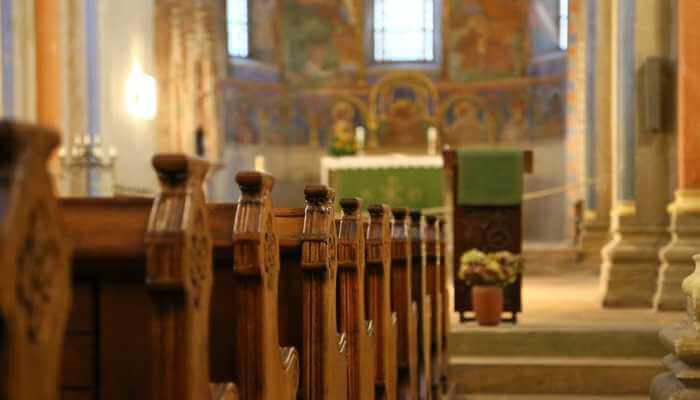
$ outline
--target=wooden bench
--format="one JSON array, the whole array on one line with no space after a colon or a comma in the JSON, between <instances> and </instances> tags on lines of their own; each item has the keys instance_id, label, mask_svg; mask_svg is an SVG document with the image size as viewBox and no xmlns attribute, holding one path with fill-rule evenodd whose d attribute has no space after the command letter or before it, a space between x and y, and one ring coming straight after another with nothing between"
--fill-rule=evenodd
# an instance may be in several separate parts
<instances>
[{"instance_id":1,"label":"wooden bench","mask_svg":"<svg viewBox=\"0 0 700 400\"><path fill-rule=\"evenodd\" d=\"M209 310L212 281L212 242L202 185L208 167L206 163L179 155L162 155L154 158L154 165L162 189L155 200L134 198L87 199L63 199L60 207L68 228L68 237L75 245L73 280L75 288L75 299L66 339L62 384L62 399L178 399L197 400L206 398L227 399L238 398L233 384L209 385Z\"/></svg>"},{"instance_id":2,"label":"wooden bench","mask_svg":"<svg viewBox=\"0 0 700 400\"><path fill-rule=\"evenodd\" d=\"M372 205L368 207L370 219L367 229L366 242L367 294L367 304L369 317L374 323L377 337L376 382L376 398L394 400L398 398L398 384L397 380L398 364L398 351L397 342L398 330L396 313L392 311L391 298L391 221L390 208L385 205Z\"/></svg>"},{"instance_id":3,"label":"wooden bench","mask_svg":"<svg viewBox=\"0 0 700 400\"><path fill-rule=\"evenodd\" d=\"M432 300L431 307L431 316L430 325L433 334L430 339L429 349L432 371L431 389L433 397L438 398L441 386L440 382L444 372L444 359L445 355L443 352L444 325L443 314L445 310L443 307L443 277L441 260L440 255L440 242L438 222L436 216L427 216L426 218L424 242L427 268L427 290Z\"/></svg>"},{"instance_id":4,"label":"wooden bench","mask_svg":"<svg viewBox=\"0 0 700 400\"><path fill-rule=\"evenodd\" d=\"M339 331L344 332L348 335L348 399L367 400L375 398L376 357L377 349L377 337L374 332L374 322L368 316L366 300L367 294L366 286L365 247L365 232L364 225L360 211L362 203L358 198L341 199L342 216L338 222L338 265L339 269L338 278L338 300L340 319Z\"/></svg>"},{"instance_id":5,"label":"wooden bench","mask_svg":"<svg viewBox=\"0 0 700 400\"><path fill-rule=\"evenodd\" d=\"M280 235L281 270L280 283L281 341L298 349L301 356L300 397L306 400L319 399L345 399L347 395L347 336L338 332L340 324L336 309L337 275L338 271L337 246L338 242L333 204L334 192L325 186L313 185L305 189L306 206L304 210L279 210L276 214L277 228Z\"/></svg>"},{"instance_id":6,"label":"wooden bench","mask_svg":"<svg viewBox=\"0 0 700 400\"><path fill-rule=\"evenodd\" d=\"M418 306L413 300L411 289L412 275L412 267L411 263L412 257L411 242L409 235L408 208L395 208L391 210L393 215L391 235L391 261L392 267L391 280L392 303L396 308L398 319L398 336L397 340L399 375L399 398L418 398Z\"/></svg>"},{"instance_id":7,"label":"wooden bench","mask_svg":"<svg viewBox=\"0 0 700 400\"><path fill-rule=\"evenodd\" d=\"M58 399L57 391L61 356L71 297L70 276L70 247L65 239L65 229L59 214L52 182L47 171L48 158L58 145L60 136L55 132L44 128L0 121L0 349L2 356L0 367L0 398L16 400L49 400Z\"/></svg>"},{"instance_id":8,"label":"wooden bench","mask_svg":"<svg viewBox=\"0 0 700 400\"><path fill-rule=\"evenodd\" d=\"M449 293L447 288L448 282L448 265L446 259L447 250L446 243L446 222L444 218L438 218L439 242L437 264L439 267L440 271L439 278L441 283L435 287L441 292L442 300L442 311L441 315L442 323L442 337L441 341L442 351L441 349L442 359L440 373L440 381L443 395L446 396L450 393L450 388L448 385L448 371L449 367L448 346L448 336L451 324L450 317Z\"/></svg>"},{"instance_id":9,"label":"wooden bench","mask_svg":"<svg viewBox=\"0 0 700 400\"><path fill-rule=\"evenodd\" d=\"M278 303L279 299L278 289L280 276L279 240L271 198L274 180L272 176L257 172L241 172L235 177L242 193L238 204L209 204L209 210L214 246L214 267L215 284L212 298L211 333L211 364L212 380L236 382L241 398L261 400L296 399L299 380L299 355L293 347L281 347Z\"/></svg>"},{"instance_id":10,"label":"wooden bench","mask_svg":"<svg viewBox=\"0 0 700 400\"><path fill-rule=\"evenodd\" d=\"M411 290L413 302L418 305L418 359L419 399L431 399L431 370L432 364L431 360L432 314L432 298L428 290L428 273L426 261L426 247L424 241L422 212L418 210L411 210L410 215L410 223L409 236L411 244L412 285Z\"/></svg>"}]
</instances>

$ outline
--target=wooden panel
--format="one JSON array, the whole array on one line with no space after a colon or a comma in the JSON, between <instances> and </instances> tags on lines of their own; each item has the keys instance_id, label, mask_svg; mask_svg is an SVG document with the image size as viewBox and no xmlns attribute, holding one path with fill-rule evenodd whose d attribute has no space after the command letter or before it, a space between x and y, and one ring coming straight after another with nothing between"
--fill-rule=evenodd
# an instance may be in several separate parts
<instances>
[{"instance_id":1,"label":"wooden panel","mask_svg":"<svg viewBox=\"0 0 700 400\"><path fill-rule=\"evenodd\" d=\"M63 389L94 388L96 381L95 361L96 353L96 345L97 341L96 336L88 334L67 334L65 338L62 361L61 372L61 385Z\"/></svg>"},{"instance_id":2,"label":"wooden panel","mask_svg":"<svg viewBox=\"0 0 700 400\"><path fill-rule=\"evenodd\" d=\"M149 376L148 371L148 345L150 337L149 319L152 307L143 283L124 283L105 285L100 290L100 314L99 328L101 336L99 344L100 358L99 362L100 400L118 400L131 399L135 400L148 399Z\"/></svg>"},{"instance_id":3,"label":"wooden panel","mask_svg":"<svg viewBox=\"0 0 700 400\"><path fill-rule=\"evenodd\" d=\"M75 282L73 292L73 301L69 318L67 331L70 333L94 333L96 329L95 315L96 311L95 307L94 288L92 284L86 283Z\"/></svg>"},{"instance_id":4,"label":"wooden panel","mask_svg":"<svg viewBox=\"0 0 700 400\"><path fill-rule=\"evenodd\" d=\"M69 390L65 390L61 392L61 400L97 400L96 394L95 390L91 389L71 389Z\"/></svg>"}]
</instances>

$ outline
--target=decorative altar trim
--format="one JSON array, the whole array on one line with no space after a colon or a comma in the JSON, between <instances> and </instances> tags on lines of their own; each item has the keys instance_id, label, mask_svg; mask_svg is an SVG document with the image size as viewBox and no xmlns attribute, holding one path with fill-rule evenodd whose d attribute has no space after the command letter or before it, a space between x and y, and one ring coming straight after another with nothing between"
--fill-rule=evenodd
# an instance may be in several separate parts
<instances>
[{"instance_id":1,"label":"decorative altar trim","mask_svg":"<svg viewBox=\"0 0 700 400\"><path fill-rule=\"evenodd\" d=\"M407 169L427 168L431 169L443 167L443 160L441 156L431 156L395 154L387 155L370 155L358 156L336 157L325 156L321 158L321 178L322 184L329 185L329 172L335 170L366 170L389 169L396 169L400 168Z\"/></svg>"}]
</instances>

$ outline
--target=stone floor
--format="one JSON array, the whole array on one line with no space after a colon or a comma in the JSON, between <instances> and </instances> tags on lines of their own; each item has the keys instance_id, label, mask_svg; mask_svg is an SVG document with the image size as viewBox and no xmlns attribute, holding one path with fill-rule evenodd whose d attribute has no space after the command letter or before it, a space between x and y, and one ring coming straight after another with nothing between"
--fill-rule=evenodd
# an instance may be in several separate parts
<instances>
[{"instance_id":1,"label":"stone floor","mask_svg":"<svg viewBox=\"0 0 700 400\"><path fill-rule=\"evenodd\" d=\"M658 331L660 327L678 323L686 317L682 312L658 313L648 309L603 309L600 305L600 293L597 274L589 270L543 267L530 272L524 280L523 293L524 309L516 326L504 324L496 328L478 327L475 323L459 324L455 314L450 341L451 375L456 387L456 399L492 400L523 399L632 399L643 398L653 377L664 369L660 359L666 351L658 341Z\"/></svg>"},{"instance_id":2,"label":"stone floor","mask_svg":"<svg viewBox=\"0 0 700 400\"><path fill-rule=\"evenodd\" d=\"M570 326L574 327L593 326L636 327L634 326L655 327L672 324L682 321L685 316L682 312L655 312L650 309L602 309L600 299L601 295L598 276L594 273L589 271L576 271L572 273L562 274L555 276L526 276L523 285L523 312L519 317L519 327L541 326ZM454 330L470 329L474 324L459 324L454 314Z\"/></svg>"}]
</instances>

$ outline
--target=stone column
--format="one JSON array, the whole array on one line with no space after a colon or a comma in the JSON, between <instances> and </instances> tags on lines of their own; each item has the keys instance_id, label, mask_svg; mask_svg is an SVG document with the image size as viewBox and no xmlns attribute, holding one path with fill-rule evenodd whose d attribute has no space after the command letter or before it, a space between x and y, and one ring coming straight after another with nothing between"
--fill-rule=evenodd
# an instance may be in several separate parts
<instances>
[{"instance_id":1,"label":"stone column","mask_svg":"<svg viewBox=\"0 0 700 400\"><path fill-rule=\"evenodd\" d=\"M663 329L660 335L663 343L671 353L664 358L664 362L670 371L657 376L652 383L650 391L650 400L680 399L687 400L700 400L700 321L700 280L700 256L695 256L695 272L684 280L682 286L682 293L688 304L688 320L683 324ZM677 0L681 8L683 3L693 3L697 0ZM689 8L699 8L695 4Z\"/></svg>"},{"instance_id":2,"label":"stone column","mask_svg":"<svg viewBox=\"0 0 700 400\"><path fill-rule=\"evenodd\" d=\"M603 262L601 278L604 291L603 305L607 307L651 307L657 286L658 252L667 241L665 202L669 197L668 134L648 132L640 122L638 105L641 93L637 73L649 57L669 57L671 6L666 0L617 0L613 2L613 75L612 104L614 147L613 157L614 179L613 191L615 203L611 212L611 231L614 237L602 251Z\"/></svg>"},{"instance_id":3,"label":"stone column","mask_svg":"<svg viewBox=\"0 0 700 400\"><path fill-rule=\"evenodd\" d=\"M655 304L658 310L681 310L685 308L685 297L680 288L681 281L693 271L692 256L700 251L700 132L697 128L700 124L700 115L696 109L700 104L700 54L696 51L700 43L700 26L697 21L700 16L700 2L692 0L679 0L677 4L678 32L678 97L677 101L678 141L677 145L678 155L677 167L678 171L678 188L675 195L675 200L668 208L671 218L670 229L672 236L672 242L660 251L661 266L658 289Z\"/></svg>"},{"instance_id":4,"label":"stone column","mask_svg":"<svg viewBox=\"0 0 700 400\"><path fill-rule=\"evenodd\" d=\"M36 67L37 115L37 120L41 124L56 128L60 128L62 121L61 98L61 64L62 60L60 43L61 33L60 25L61 19L61 9L59 0L35 0L36 58Z\"/></svg>"},{"instance_id":5,"label":"stone column","mask_svg":"<svg viewBox=\"0 0 700 400\"><path fill-rule=\"evenodd\" d=\"M587 198L579 250L582 264L593 269L599 269L602 261L601 250L610 238L610 217L612 181L611 171L612 155L611 83L612 65L612 3L608 1L595 1L594 33L595 41L588 46L592 49L593 66L593 80L588 82L594 86L590 112L593 112L588 140L586 161L588 165L589 177Z\"/></svg>"}]
</instances>

